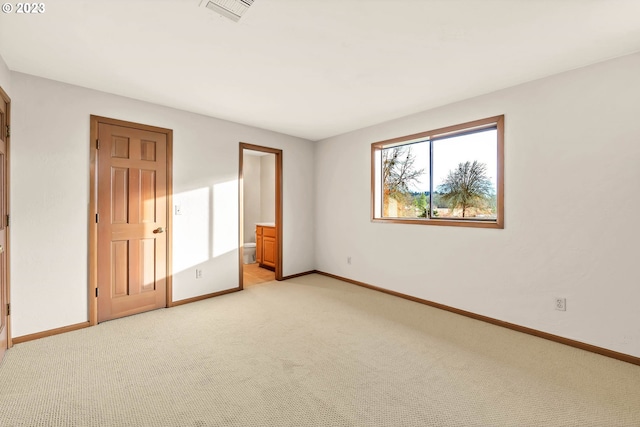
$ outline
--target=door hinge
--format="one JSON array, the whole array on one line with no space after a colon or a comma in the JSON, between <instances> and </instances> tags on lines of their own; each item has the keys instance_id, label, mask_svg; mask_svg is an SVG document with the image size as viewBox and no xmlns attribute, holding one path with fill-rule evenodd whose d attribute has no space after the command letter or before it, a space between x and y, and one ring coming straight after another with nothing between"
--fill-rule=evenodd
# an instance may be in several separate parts
<instances>
[{"instance_id":1,"label":"door hinge","mask_svg":"<svg viewBox=\"0 0 640 427\"><path fill-rule=\"evenodd\" d=\"M99 223L99 213L96 213L95 220L96 223Z\"/></svg>"},{"instance_id":2,"label":"door hinge","mask_svg":"<svg viewBox=\"0 0 640 427\"><path fill-rule=\"evenodd\" d=\"M10 137L11 132L10 131L10 125L7 124L6 127L6 136L7 138Z\"/></svg>"},{"instance_id":3,"label":"door hinge","mask_svg":"<svg viewBox=\"0 0 640 427\"><path fill-rule=\"evenodd\" d=\"M99 295L99 288L95 288L95 297L97 298Z\"/></svg>"},{"instance_id":4,"label":"door hinge","mask_svg":"<svg viewBox=\"0 0 640 427\"><path fill-rule=\"evenodd\" d=\"M7 315L8 317L11 313L10 312L10 303L7 303Z\"/></svg>"},{"instance_id":5,"label":"door hinge","mask_svg":"<svg viewBox=\"0 0 640 427\"><path fill-rule=\"evenodd\" d=\"M99 151L100 147L100 141L98 138L96 141L96 149L98 149Z\"/></svg>"},{"instance_id":6,"label":"door hinge","mask_svg":"<svg viewBox=\"0 0 640 427\"><path fill-rule=\"evenodd\" d=\"M9 227L10 223L10 216L8 213L6 216L6 226Z\"/></svg>"}]
</instances>

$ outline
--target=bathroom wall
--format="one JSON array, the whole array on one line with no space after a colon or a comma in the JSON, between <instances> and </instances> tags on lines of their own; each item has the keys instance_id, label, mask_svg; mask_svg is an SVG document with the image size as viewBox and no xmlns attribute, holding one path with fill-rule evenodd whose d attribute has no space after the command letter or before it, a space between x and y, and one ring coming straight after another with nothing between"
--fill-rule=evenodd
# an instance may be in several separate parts
<instances>
[{"instance_id":1,"label":"bathroom wall","mask_svg":"<svg viewBox=\"0 0 640 427\"><path fill-rule=\"evenodd\" d=\"M255 242L255 224L262 221L261 216L261 157L249 154L249 150L244 150L243 163L243 185L244 195L243 199L244 209L244 242Z\"/></svg>"},{"instance_id":2,"label":"bathroom wall","mask_svg":"<svg viewBox=\"0 0 640 427\"><path fill-rule=\"evenodd\" d=\"M244 150L243 164L244 216L244 242L255 242L255 227L256 223L271 223L275 222L275 154L263 154L249 150Z\"/></svg>"},{"instance_id":3,"label":"bathroom wall","mask_svg":"<svg viewBox=\"0 0 640 427\"><path fill-rule=\"evenodd\" d=\"M266 222L270 223L275 222L275 154L268 154L260 158L260 191L261 195L260 200L260 207L261 217L260 222Z\"/></svg>"}]
</instances>

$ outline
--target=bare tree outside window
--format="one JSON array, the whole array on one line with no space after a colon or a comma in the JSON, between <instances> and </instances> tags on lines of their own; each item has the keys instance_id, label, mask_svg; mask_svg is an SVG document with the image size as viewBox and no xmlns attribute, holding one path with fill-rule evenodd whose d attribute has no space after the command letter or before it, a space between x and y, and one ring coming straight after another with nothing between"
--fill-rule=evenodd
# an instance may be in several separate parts
<instances>
[{"instance_id":1,"label":"bare tree outside window","mask_svg":"<svg viewBox=\"0 0 640 427\"><path fill-rule=\"evenodd\" d=\"M472 207L480 209L484 209L489 208L494 194L493 185L487 174L487 169L486 164L476 161L470 162L459 163L457 168L450 171L442 184L438 186L438 190L441 200L445 202L452 211L458 208L462 208L462 219L466 215L468 208Z\"/></svg>"},{"instance_id":2,"label":"bare tree outside window","mask_svg":"<svg viewBox=\"0 0 640 427\"><path fill-rule=\"evenodd\" d=\"M384 205L383 203L384 216L403 217L418 217L424 214L423 210L427 207L422 205L422 200L415 190L415 186L426 171L423 169L417 169L415 164L416 158L412 151L411 146L400 146L382 150L382 169Z\"/></svg>"}]
</instances>

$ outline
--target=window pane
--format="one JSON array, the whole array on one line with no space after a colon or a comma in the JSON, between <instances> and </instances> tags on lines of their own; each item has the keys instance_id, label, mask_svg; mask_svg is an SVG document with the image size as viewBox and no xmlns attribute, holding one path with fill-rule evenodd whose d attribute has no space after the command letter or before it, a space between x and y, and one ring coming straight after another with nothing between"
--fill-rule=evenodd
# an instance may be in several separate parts
<instances>
[{"instance_id":1,"label":"window pane","mask_svg":"<svg viewBox=\"0 0 640 427\"><path fill-rule=\"evenodd\" d=\"M389 218L424 218L428 215L429 193L429 141L388 148L381 150L382 188L382 216Z\"/></svg>"},{"instance_id":2,"label":"window pane","mask_svg":"<svg viewBox=\"0 0 640 427\"><path fill-rule=\"evenodd\" d=\"M433 178L434 202L433 218L467 218L476 220L497 218L496 194L497 188L497 130L493 129L470 134L433 141Z\"/></svg>"}]
</instances>

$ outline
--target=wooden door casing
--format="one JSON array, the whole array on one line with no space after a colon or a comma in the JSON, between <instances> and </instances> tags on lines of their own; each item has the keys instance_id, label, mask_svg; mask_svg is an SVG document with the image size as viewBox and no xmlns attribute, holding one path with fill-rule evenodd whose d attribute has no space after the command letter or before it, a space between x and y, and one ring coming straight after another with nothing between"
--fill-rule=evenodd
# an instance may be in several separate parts
<instances>
[{"instance_id":1,"label":"wooden door casing","mask_svg":"<svg viewBox=\"0 0 640 427\"><path fill-rule=\"evenodd\" d=\"M108 320L167 306L169 270L168 239L170 187L169 171L170 137L164 130L158 132L146 126L123 122L112 123L108 121L95 123L98 143L97 154L97 249L96 254L97 322Z\"/></svg>"},{"instance_id":2,"label":"wooden door casing","mask_svg":"<svg viewBox=\"0 0 640 427\"><path fill-rule=\"evenodd\" d=\"M238 220L238 224L244 224L244 180L243 176L244 172L244 151L247 150L273 154L275 157L275 215L274 219L275 237L276 242L275 249L275 265L273 269L275 273L275 279L279 281L284 280L283 271L283 237L282 239L283 227L283 150L279 149L240 142L239 147L238 200L239 211ZM243 290L243 279L244 267L243 252L238 250L239 276L239 285L237 290ZM258 260L265 255L262 252L264 248L264 244L258 244L258 235L256 238L256 256ZM240 226L238 234L238 246L243 248L244 242L244 227Z\"/></svg>"},{"instance_id":3,"label":"wooden door casing","mask_svg":"<svg viewBox=\"0 0 640 427\"><path fill-rule=\"evenodd\" d=\"M9 187L8 183L9 177L8 169L9 165L8 159L9 151L9 146L10 100L6 93L0 87L0 362L10 344L9 321L9 275L8 271L9 267L8 254L8 204L9 200L8 195Z\"/></svg>"}]
</instances>

